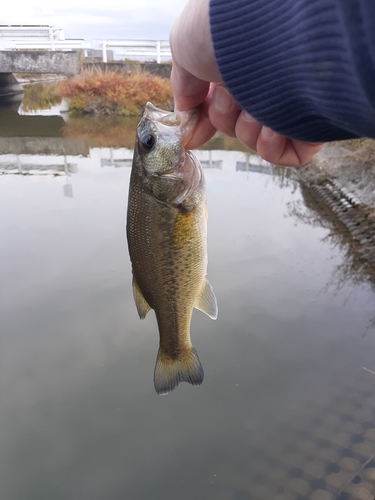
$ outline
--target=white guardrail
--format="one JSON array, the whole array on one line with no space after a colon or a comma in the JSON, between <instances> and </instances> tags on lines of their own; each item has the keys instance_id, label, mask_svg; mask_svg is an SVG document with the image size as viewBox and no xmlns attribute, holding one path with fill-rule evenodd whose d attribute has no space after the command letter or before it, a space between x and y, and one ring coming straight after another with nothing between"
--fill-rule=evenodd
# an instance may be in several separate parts
<instances>
[{"instance_id":1,"label":"white guardrail","mask_svg":"<svg viewBox=\"0 0 375 500\"><path fill-rule=\"evenodd\" d=\"M64 29L56 29L48 25L0 25L0 50L49 50L53 51L58 50L81 50L87 57L87 49L91 49L91 43L83 39L65 39ZM138 60L156 60L157 63L171 59L171 52L168 40L107 39L108 40L101 40L103 62L108 62L108 57L107 50L113 48L121 49L121 57Z\"/></svg>"},{"instance_id":2,"label":"white guardrail","mask_svg":"<svg viewBox=\"0 0 375 500\"><path fill-rule=\"evenodd\" d=\"M137 40L131 39L125 40L101 40L102 48L102 56L103 62L107 63L107 49L112 48L119 48L123 49L121 54L123 58L140 59L138 58L147 59L155 59L157 63L161 63L162 59L170 60L172 56L171 55L170 45L168 40Z\"/></svg>"},{"instance_id":3,"label":"white guardrail","mask_svg":"<svg viewBox=\"0 0 375 500\"><path fill-rule=\"evenodd\" d=\"M0 50L52 50L50 51L61 50L69 51L76 50L82 50L86 54L87 49L91 49L91 44L83 39L65 39L64 29L56 29L50 26L46 25L0 25Z\"/></svg>"}]
</instances>

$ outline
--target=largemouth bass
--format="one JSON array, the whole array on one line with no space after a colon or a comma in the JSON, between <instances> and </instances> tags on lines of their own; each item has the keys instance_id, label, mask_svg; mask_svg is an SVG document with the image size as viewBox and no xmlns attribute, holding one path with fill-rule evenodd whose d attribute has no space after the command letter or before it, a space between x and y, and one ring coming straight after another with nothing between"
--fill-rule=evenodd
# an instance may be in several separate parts
<instances>
[{"instance_id":1,"label":"largemouth bass","mask_svg":"<svg viewBox=\"0 0 375 500\"><path fill-rule=\"evenodd\" d=\"M207 218L204 175L199 161L191 151L185 150L185 146L192 134L197 120L197 111L167 112L147 103L143 117L138 125L130 183L127 222L127 237L133 275L133 293L139 316L142 320L151 308L155 311L160 335L160 340L154 375L154 385L157 393L161 395L167 394L174 390L180 382L184 381L196 386L202 383L204 375L202 366L190 339L190 325L193 309L197 308L215 320L217 316L217 302L212 288L206 278L207 260L206 227Z\"/></svg>"}]
</instances>

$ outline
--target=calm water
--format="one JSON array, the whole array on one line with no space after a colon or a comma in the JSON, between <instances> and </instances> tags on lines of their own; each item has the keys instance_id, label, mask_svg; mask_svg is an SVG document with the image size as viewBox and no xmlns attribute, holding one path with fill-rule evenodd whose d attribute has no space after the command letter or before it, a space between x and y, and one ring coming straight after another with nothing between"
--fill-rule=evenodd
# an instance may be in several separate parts
<instances>
[{"instance_id":1,"label":"calm water","mask_svg":"<svg viewBox=\"0 0 375 500\"><path fill-rule=\"evenodd\" d=\"M0 333L0 498L7 500L100 500L105 499L204 500L369 498L374 491L375 415L375 375L362 369L375 370L374 289L372 269L356 259L345 233L286 171L252 165L236 143L218 138L197 154L205 165L209 214L209 277L219 302L219 318L215 322L195 310L192 325L192 338L205 370L205 383L198 389L182 383L171 396L157 397L153 387L153 373L159 337L153 312L140 322L132 296L130 266L125 235L125 223L134 126L116 123L115 130L97 123L69 122L66 126L60 116L19 116L14 108L0 110ZM361 485L364 496L353 496Z\"/></svg>"}]
</instances>

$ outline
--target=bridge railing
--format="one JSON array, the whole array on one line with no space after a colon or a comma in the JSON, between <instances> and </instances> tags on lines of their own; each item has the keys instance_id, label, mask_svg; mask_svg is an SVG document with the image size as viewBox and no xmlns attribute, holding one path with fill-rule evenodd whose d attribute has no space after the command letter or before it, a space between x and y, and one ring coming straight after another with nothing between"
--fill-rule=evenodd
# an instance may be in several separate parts
<instances>
[{"instance_id":1,"label":"bridge railing","mask_svg":"<svg viewBox=\"0 0 375 500\"><path fill-rule=\"evenodd\" d=\"M50 40L54 39L58 40L65 40L64 31L60 29L56 29L51 26L47 25L0 25L0 36L2 41L5 42L11 41L13 39L21 39L25 38Z\"/></svg>"},{"instance_id":2,"label":"bridge railing","mask_svg":"<svg viewBox=\"0 0 375 500\"><path fill-rule=\"evenodd\" d=\"M103 62L107 63L107 49L112 48L121 48L123 57L131 59L139 60L140 58L145 59L154 59L157 63L161 63L162 59L171 59L171 52L169 42L168 40L143 40L126 39L122 40L101 40L102 50L102 56Z\"/></svg>"},{"instance_id":3,"label":"bridge railing","mask_svg":"<svg viewBox=\"0 0 375 500\"><path fill-rule=\"evenodd\" d=\"M0 50L53 50L51 51L60 50L70 51L73 50L80 50L85 51L91 47L90 43L83 39L65 39L64 31L61 29L56 29L47 25L25 25L21 26L15 25L0 25Z\"/></svg>"},{"instance_id":4,"label":"bridge railing","mask_svg":"<svg viewBox=\"0 0 375 500\"><path fill-rule=\"evenodd\" d=\"M91 48L91 44L84 40L74 39L70 40L58 41L54 40L53 42L47 41L34 41L25 39L27 40L19 41L16 40L9 44L6 50L53 50L51 51L60 50L80 50L84 51Z\"/></svg>"}]
</instances>

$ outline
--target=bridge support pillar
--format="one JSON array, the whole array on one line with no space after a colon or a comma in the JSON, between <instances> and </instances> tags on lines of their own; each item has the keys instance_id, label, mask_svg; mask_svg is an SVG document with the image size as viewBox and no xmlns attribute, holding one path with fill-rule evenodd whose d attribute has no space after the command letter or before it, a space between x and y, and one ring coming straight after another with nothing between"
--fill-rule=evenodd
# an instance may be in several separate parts
<instances>
[{"instance_id":1,"label":"bridge support pillar","mask_svg":"<svg viewBox=\"0 0 375 500\"><path fill-rule=\"evenodd\" d=\"M24 92L22 85L18 83L18 82L12 73L0 73L0 102L5 102L11 100L15 95L20 94Z\"/></svg>"}]
</instances>

